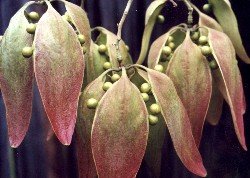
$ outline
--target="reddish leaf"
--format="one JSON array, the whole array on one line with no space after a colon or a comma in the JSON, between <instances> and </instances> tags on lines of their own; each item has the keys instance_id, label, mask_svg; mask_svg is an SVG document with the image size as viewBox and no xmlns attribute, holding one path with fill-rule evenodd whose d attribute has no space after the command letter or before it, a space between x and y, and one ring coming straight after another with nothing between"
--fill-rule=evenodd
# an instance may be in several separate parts
<instances>
[{"instance_id":1,"label":"reddish leaf","mask_svg":"<svg viewBox=\"0 0 250 178\"><path fill-rule=\"evenodd\" d=\"M100 101L105 92L102 88L105 78L104 79L105 75L110 71L107 71L104 73L87 86L84 91L80 98L79 102L77 126L77 148L79 175L79 177L84 178L93 178L97 176L97 174L93 157L91 146L91 133L92 125L95 113L95 109L90 109L87 107L87 103L88 99L93 98L99 101Z\"/></svg>"},{"instance_id":2,"label":"reddish leaf","mask_svg":"<svg viewBox=\"0 0 250 178\"><path fill-rule=\"evenodd\" d=\"M161 111L166 123L171 137L173 142L174 147L180 159L187 169L195 174L200 176L205 177L207 173L203 165L201 156L196 145L193 137L191 128L188 116L186 111L177 93L173 83L168 76L159 72L149 69L148 70L148 74L150 83L152 87L152 91L156 100L160 105L162 110Z\"/></svg>"},{"instance_id":3,"label":"reddish leaf","mask_svg":"<svg viewBox=\"0 0 250 178\"><path fill-rule=\"evenodd\" d=\"M232 116L237 137L238 137L239 141L244 149L247 150L245 141L244 130L243 115L245 112L245 105L244 94L240 72L237 63L235 51L231 41L228 36L221 32L212 29L208 29L209 31L209 43L212 49L213 54L218 64L220 70L214 73L214 78L220 90L230 107Z\"/></svg>"},{"instance_id":4,"label":"reddish leaf","mask_svg":"<svg viewBox=\"0 0 250 178\"><path fill-rule=\"evenodd\" d=\"M204 123L210 100L212 91L212 80L209 65L206 59L202 54L200 49L197 45L193 43L188 32L183 43L178 47L173 56L168 66L167 70L167 74L171 79L174 83L178 94L186 109L190 120L194 138L198 147L200 143Z\"/></svg>"},{"instance_id":5,"label":"reddish leaf","mask_svg":"<svg viewBox=\"0 0 250 178\"><path fill-rule=\"evenodd\" d=\"M47 2L48 6L48 10L41 18L37 25L35 40L35 62L34 66L36 79L44 107L50 121L53 129L58 138L63 144L68 145L71 143L72 135L73 134L76 120L78 101L83 79L84 63L83 55L79 41L72 27L65 21L61 18L60 14L55 11L49 2Z\"/></svg>"},{"instance_id":6,"label":"reddish leaf","mask_svg":"<svg viewBox=\"0 0 250 178\"><path fill-rule=\"evenodd\" d=\"M146 106L137 87L131 83L124 71L123 74L119 81L113 84L113 86L108 90L99 103L94 120L92 131L92 136L91 140L92 144L92 150L98 174L100 178L112 177L121 178L131 178L136 176L146 149L148 134L148 115Z\"/></svg>"},{"instance_id":7,"label":"reddish leaf","mask_svg":"<svg viewBox=\"0 0 250 178\"><path fill-rule=\"evenodd\" d=\"M32 58L24 58L22 55L22 49L27 46L32 46L33 36L26 32L27 25L29 24L24 14L24 10L34 2L29 2L24 5L12 18L10 22L9 26L4 35L2 39L0 51L0 83L4 101L6 109L6 116L8 128L8 132L10 144L13 147L18 147L24 138L29 126L32 108L32 97L33 75L33 63Z\"/></svg>"}]
</instances>

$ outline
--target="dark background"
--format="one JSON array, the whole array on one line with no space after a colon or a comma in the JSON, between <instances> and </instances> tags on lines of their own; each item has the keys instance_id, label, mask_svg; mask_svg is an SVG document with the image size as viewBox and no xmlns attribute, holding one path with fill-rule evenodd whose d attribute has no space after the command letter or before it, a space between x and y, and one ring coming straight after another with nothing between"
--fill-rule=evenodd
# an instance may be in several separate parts
<instances>
[{"instance_id":1,"label":"dark background","mask_svg":"<svg viewBox=\"0 0 250 178\"><path fill-rule=\"evenodd\" d=\"M75 151L75 141L70 147L63 146L53 137L50 141L46 141L47 130L46 129L47 120L40 99L38 91L35 86L34 92L33 107L33 113L29 130L24 141L18 149L11 149L8 142L5 115L5 109L3 104L2 97L0 97L0 177L3 178L15 177L20 178L44 178L48 177L69 178L73 178L77 177L77 167ZM230 112L228 106L224 104L223 114L218 126L214 127L206 123L200 149L208 173L208 177L217 178L245 178L250 177L250 153L243 151L238 142L235 134ZM127 0L87 0L85 6L92 27L100 25L116 33L116 25L119 21L126 4ZM130 47L131 54L134 60L138 57L140 49L144 23L144 17L146 9L151 1L149 0L134 0L134 2L123 29L123 38ZM163 149L163 154L162 177L168 178L197 177L187 171L181 163L174 150L170 139L167 139ZM152 41L168 30L170 26L176 25L186 20L187 15L187 11L183 3L178 1L179 7L173 8L170 2L164 9L162 13L166 19L165 24L156 24L153 34ZM231 0L232 6L238 19L239 26L245 47L250 55L250 28L249 24L250 20L250 0ZM15 13L27 0L0 0L0 34L2 35L6 29L10 19ZM247 105L247 111L245 115L245 131L247 144L250 148L250 114L249 110L250 102L250 66L239 62L239 65L243 79ZM137 177L148 177L146 168L143 163ZM193 0L199 7L207 1ZM80 4L80 0L72 0L76 4Z\"/></svg>"}]
</instances>

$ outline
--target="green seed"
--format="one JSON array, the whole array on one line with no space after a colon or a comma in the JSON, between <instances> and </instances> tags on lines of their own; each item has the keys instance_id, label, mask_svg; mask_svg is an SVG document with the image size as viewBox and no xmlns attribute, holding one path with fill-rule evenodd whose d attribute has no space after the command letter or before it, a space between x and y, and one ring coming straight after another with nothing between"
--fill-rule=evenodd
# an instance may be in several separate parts
<instances>
[{"instance_id":1,"label":"green seed","mask_svg":"<svg viewBox=\"0 0 250 178\"><path fill-rule=\"evenodd\" d=\"M113 84L110 82L106 82L102 85L104 86L102 87L104 91L107 91Z\"/></svg>"},{"instance_id":2,"label":"green seed","mask_svg":"<svg viewBox=\"0 0 250 178\"><path fill-rule=\"evenodd\" d=\"M159 64L154 67L154 68L156 71L163 72L164 70L163 66Z\"/></svg>"},{"instance_id":3,"label":"green seed","mask_svg":"<svg viewBox=\"0 0 250 178\"><path fill-rule=\"evenodd\" d=\"M78 39L81 45L85 43L85 39L86 40L84 35L83 34L79 34L78 37Z\"/></svg>"},{"instance_id":4,"label":"green seed","mask_svg":"<svg viewBox=\"0 0 250 178\"><path fill-rule=\"evenodd\" d=\"M212 52L211 48L208 46L202 46L201 49L202 54L206 56L211 54Z\"/></svg>"},{"instance_id":5,"label":"green seed","mask_svg":"<svg viewBox=\"0 0 250 178\"><path fill-rule=\"evenodd\" d=\"M62 17L63 19L70 23L72 22L72 20L69 14L67 13L69 12L65 12L65 13Z\"/></svg>"},{"instance_id":6,"label":"green seed","mask_svg":"<svg viewBox=\"0 0 250 178\"><path fill-rule=\"evenodd\" d=\"M174 37L173 36L169 36L167 42L168 43L173 42L174 41Z\"/></svg>"},{"instance_id":7,"label":"green seed","mask_svg":"<svg viewBox=\"0 0 250 178\"><path fill-rule=\"evenodd\" d=\"M116 74L114 74L113 76L112 74L111 81L114 82L115 82L119 80L120 79L120 75Z\"/></svg>"},{"instance_id":8,"label":"green seed","mask_svg":"<svg viewBox=\"0 0 250 178\"><path fill-rule=\"evenodd\" d=\"M212 70L213 68L213 70L218 68L218 65L216 61L214 60L213 60L209 62L209 65Z\"/></svg>"},{"instance_id":9,"label":"green seed","mask_svg":"<svg viewBox=\"0 0 250 178\"><path fill-rule=\"evenodd\" d=\"M92 98L88 99L87 103L87 107L90 109L95 109L98 104L98 101L96 99Z\"/></svg>"},{"instance_id":10,"label":"green seed","mask_svg":"<svg viewBox=\"0 0 250 178\"><path fill-rule=\"evenodd\" d=\"M203 7L203 11L207 13L210 13L212 10L212 5L210 4L204 4Z\"/></svg>"},{"instance_id":11,"label":"green seed","mask_svg":"<svg viewBox=\"0 0 250 178\"><path fill-rule=\"evenodd\" d=\"M149 93L151 89L151 87L149 83L144 83L140 86L142 87L140 88L142 93Z\"/></svg>"},{"instance_id":12,"label":"green seed","mask_svg":"<svg viewBox=\"0 0 250 178\"><path fill-rule=\"evenodd\" d=\"M159 120L157 116L149 115L149 124L153 126L157 124Z\"/></svg>"},{"instance_id":13,"label":"green seed","mask_svg":"<svg viewBox=\"0 0 250 178\"><path fill-rule=\"evenodd\" d=\"M110 69L112 66L110 62L106 62L103 64L103 68L106 70Z\"/></svg>"},{"instance_id":14,"label":"green seed","mask_svg":"<svg viewBox=\"0 0 250 178\"><path fill-rule=\"evenodd\" d=\"M30 58L33 54L33 48L31 47L24 47L22 51L22 55L26 58Z\"/></svg>"},{"instance_id":15,"label":"green seed","mask_svg":"<svg viewBox=\"0 0 250 178\"><path fill-rule=\"evenodd\" d=\"M130 49L128 45L125 46L128 52Z\"/></svg>"},{"instance_id":16,"label":"green seed","mask_svg":"<svg viewBox=\"0 0 250 178\"><path fill-rule=\"evenodd\" d=\"M107 49L106 45L102 44L98 47L98 51L101 53L105 53L107 50Z\"/></svg>"},{"instance_id":17,"label":"green seed","mask_svg":"<svg viewBox=\"0 0 250 178\"><path fill-rule=\"evenodd\" d=\"M167 45L173 50L175 47L175 43L171 42Z\"/></svg>"},{"instance_id":18,"label":"green seed","mask_svg":"<svg viewBox=\"0 0 250 178\"><path fill-rule=\"evenodd\" d=\"M199 32L195 32L191 35L191 39L194 41L197 41L199 39L200 33Z\"/></svg>"},{"instance_id":19,"label":"green seed","mask_svg":"<svg viewBox=\"0 0 250 178\"><path fill-rule=\"evenodd\" d=\"M209 39L205 36L200 36L198 41L199 45L203 45L207 44L208 40Z\"/></svg>"},{"instance_id":20,"label":"green seed","mask_svg":"<svg viewBox=\"0 0 250 178\"><path fill-rule=\"evenodd\" d=\"M158 104L155 103L151 105L150 108L149 108L151 113L155 115L155 114L159 114L161 112L161 108L160 107Z\"/></svg>"},{"instance_id":21,"label":"green seed","mask_svg":"<svg viewBox=\"0 0 250 178\"><path fill-rule=\"evenodd\" d=\"M158 15L157 18L157 22L162 24L163 22L164 24L165 19L166 18L162 15Z\"/></svg>"},{"instance_id":22,"label":"green seed","mask_svg":"<svg viewBox=\"0 0 250 178\"><path fill-rule=\"evenodd\" d=\"M149 101L149 95L146 93L141 93L142 97L145 102Z\"/></svg>"},{"instance_id":23,"label":"green seed","mask_svg":"<svg viewBox=\"0 0 250 178\"><path fill-rule=\"evenodd\" d=\"M162 49L162 53L167 56L169 56L171 54L172 50L169 46L164 46Z\"/></svg>"},{"instance_id":24,"label":"green seed","mask_svg":"<svg viewBox=\"0 0 250 178\"><path fill-rule=\"evenodd\" d=\"M39 14L36 12L33 11L29 13L29 18L33 21L38 21L40 18Z\"/></svg>"},{"instance_id":25,"label":"green seed","mask_svg":"<svg viewBox=\"0 0 250 178\"><path fill-rule=\"evenodd\" d=\"M34 34L36 29L36 24L31 23L27 26L26 31L30 34Z\"/></svg>"}]
</instances>

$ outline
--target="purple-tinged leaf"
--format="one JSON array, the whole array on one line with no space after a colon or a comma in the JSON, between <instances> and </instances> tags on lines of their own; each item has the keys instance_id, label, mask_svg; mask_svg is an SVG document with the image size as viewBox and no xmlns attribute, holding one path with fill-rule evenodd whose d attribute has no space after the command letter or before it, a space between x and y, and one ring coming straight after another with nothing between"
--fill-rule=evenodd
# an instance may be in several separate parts
<instances>
[{"instance_id":1,"label":"purple-tinged leaf","mask_svg":"<svg viewBox=\"0 0 250 178\"><path fill-rule=\"evenodd\" d=\"M250 59L245 50L244 46L243 46L241 37L239 32L237 20L235 15L231 7L229 2L226 0L209 0L209 3L212 4L214 14L222 27L223 31L228 35L232 42L238 56L246 63L250 64Z\"/></svg>"},{"instance_id":2,"label":"purple-tinged leaf","mask_svg":"<svg viewBox=\"0 0 250 178\"><path fill-rule=\"evenodd\" d=\"M207 173L203 165L201 156L195 143L192 133L190 122L186 111L178 95L173 83L170 78L166 75L162 73L149 69L147 69L150 83L152 87L152 91L155 98L161 107L161 112L164 118L171 137L173 142L174 147L180 159L187 169L195 174L200 176L205 177Z\"/></svg>"},{"instance_id":3,"label":"purple-tinged leaf","mask_svg":"<svg viewBox=\"0 0 250 178\"><path fill-rule=\"evenodd\" d=\"M46 113L54 131L59 140L65 145L70 145L76 121L78 102L78 100L83 80L84 64L83 53L77 36L72 27L67 22L63 20L59 13L56 12L49 2L47 2L48 6L46 13L42 16L37 25L35 40L35 62L34 66L36 79Z\"/></svg>"},{"instance_id":4,"label":"purple-tinged leaf","mask_svg":"<svg viewBox=\"0 0 250 178\"><path fill-rule=\"evenodd\" d=\"M204 123L210 100L212 91L212 79L210 70L208 62L202 54L200 48L192 41L188 32L184 41L176 50L168 66L167 70L167 74L173 82L176 88L178 94L187 112L191 125L194 138L198 148L200 143Z\"/></svg>"},{"instance_id":5,"label":"purple-tinged leaf","mask_svg":"<svg viewBox=\"0 0 250 178\"><path fill-rule=\"evenodd\" d=\"M108 90L99 103L99 106L97 107L92 130L92 136L91 140L92 144L92 150L99 178L115 177L118 178L131 178L136 176L146 149L148 134L148 113L144 102L138 89L128 78L123 69L123 76Z\"/></svg>"},{"instance_id":6,"label":"purple-tinged leaf","mask_svg":"<svg viewBox=\"0 0 250 178\"><path fill-rule=\"evenodd\" d=\"M2 94L6 109L6 116L8 128L8 134L11 147L18 147L21 143L25 136L29 126L32 108L32 99L33 77L33 63L32 58L24 58L22 55L22 49L27 46L32 46L33 36L27 33L26 30L27 26L29 23L24 14L26 8L34 2L32 1L25 4L12 18L10 22L9 26L4 35L1 42L0 53L0 82Z\"/></svg>"},{"instance_id":7,"label":"purple-tinged leaf","mask_svg":"<svg viewBox=\"0 0 250 178\"><path fill-rule=\"evenodd\" d=\"M231 41L227 35L221 32L208 28L209 32L208 36L210 47L211 45L213 55L219 66L219 70L214 71L213 75L216 83L223 96L229 105L231 110L235 131L239 141L244 149L247 150L245 141L244 128L243 115L245 112L246 108L243 88L241 76L237 63L236 57L235 50Z\"/></svg>"}]
</instances>

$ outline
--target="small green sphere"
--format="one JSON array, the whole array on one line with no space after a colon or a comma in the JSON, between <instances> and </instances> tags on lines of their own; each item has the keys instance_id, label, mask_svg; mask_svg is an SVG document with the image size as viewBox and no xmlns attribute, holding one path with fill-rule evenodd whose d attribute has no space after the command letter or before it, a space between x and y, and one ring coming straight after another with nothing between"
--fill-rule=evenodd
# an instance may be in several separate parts
<instances>
[{"instance_id":1,"label":"small green sphere","mask_svg":"<svg viewBox=\"0 0 250 178\"><path fill-rule=\"evenodd\" d=\"M36 24L31 23L27 26L26 31L30 34L34 34L36 29Z\"/></svg>"},{"instance_id":2,"label":"small green sphere","mask_svg":"<svg viewBox=\"0 0 250 178\"><path fill-rule=\"evenodd\" d=\"M33 11L29 13L29 18L33 21L38 21L40 19L40 15L36 12Z\"/></svg>"},{"instance_id":3,"label":"small green sphere","mask_svg":"<svg viewBox=\"0 0 250 178\"><path fill-rule=\"evenodd\" d=\"M157 64L154 68L156 71L163 72L164 70L163 66L159 64Z\"/></svg>"},{"instance_id":4,"label":"small green sphere","mask_svg":"<svg viewBox=\"0 0 250 178\"><path fill-rule=\"evenodd\" d=\"M142 97L145 102L149 101L149 95L146 93L141 93L141 95Z\"/></svg>"},{"instance_id":5,"label":"small green sphere","mask_svg":"<svg viewBox=\"0 0 250 178\"><path fill-rule=\"evenodd\" d=\"M162 24L163 22L164 24L165 19L166 18L162 15L158 15L157 18L157 22Z\"/></svg>"},{"instance_id":6,"label":"small green sphere","mask_svg":"<svg viewBox=\"0 0 250 178\"><path fill-rule=\"evenodd\" d=\"M85 43L86 40L84 35L83 34L79 34L78 37L78 39L81 45Z\"/></svg>"},{"instance_id":7,"label":"small green sphere","mask_svg":"<svg viewBox=\"0 0 250 178\"><path fill-rule=\"evenodd\" d=\"M210 4L204 4L203 7L203 11L207 13L210 13L212 10L212 5Z\"/></svg>"},{"instance_id":8,"label":"small green sphere","mask_svg":"<svg viewBox=\"0 0 250 178\"><path fill-rule=\"evenodd\" d=\"M87 107L90 109L95 109L97 107L98 103L98 101L96 99L92 98L91 98L87 100Z\"/></svg>"},{"instance_id":9,"label":"small green sphere","mask_svg":"<svg viewBox=\"0 0 250 178\"><path fill-rule=\"evenodd\" d=\"M99 54L100 53L104 53L108 50L107 49L106 45L102 44L98 47Z\"/></svg>"},{"instance_id":10,"label":"small green sphere","mask_svg":"<svg viewBox=\"0 0 250 178\"><path fill-rule=\"evenodd\" d=\"M167 42L168 43L173 42L174 41L174 37L173 36L169 36Z\"/></svg>"},{"instance_id":11,"label":"small green sphere","mask_svg":"<svg viewBox=\"0 0 250 178\"><path fill-rule=\"evenodd\" d=\"M142 93L149 93L151 91L151 87L149 83L144 83L140 86L142 87L140 88Z\"/></svg>"},{"instance_id":12,"label":"small green sphere","mask_svg":"<svg viewBox=\"0 0 250 178\"><path fill-rule=\"evenodd\" d=\"M107 91L113 84L110 82L106 82L102 85L104 86L102 87L104 91Z\"/></svg>"},{"instance_id":13,"label":"small green sphere","mask_svg":"<svg viewBox=\"0 0 250 178\"><path fill-rule=\"evenodd\" d=\"M151 115L149 115L149 124L153 126L157 124L159 120L157 116Z\"/></svg>"},{"instance_id":14,"label":"small green sphere","mask_svg":"<svg viewBox=\"0 0 250 178\"><path fill-rule=\"evenodd\" d=\"M130 49L128 45L125 46L128 52Z\"/></svg>"},{"instance_id":15,"label":"small green sphere","mask_svg":"<svg viewBox=\"0 0 250 178\"><path fill-rule=\"evenodd\" d=\"M114 82L118 81L120 79L120 75L118 74L113 74L111 78L111 81Z\"/></svg>"},{"instance_id":16,"label":"small green sphere","mask_svg":"<svg viewBox=\"0 0 250 178\"><path fill-rule=\"evenodd\" d=\"M209 39L205 36L200 36L198 41L199 45L203 45L207 44L208 40Z\"/></svg>"},{"instance_id":17,"label":"small green sphere","mask_svg":"<svg viewBox=\"0 0 250 178\"><path fill-rule=\"evenodd\" d=\"M106 62L103 64L103 68L106 70L110 69L112 66L110 62Z\"/></svg>"},{"instance_id":18,"label":"small green sphere","mask_svg":"<svg viewBox=\"0 0 250 178\"><path fill-rule=\"evenodd\" d=\"M193 41L197 41L199 39L200 33L198 32L194 32L193 34L192 32L191 38Z\"/></svg>"},{"instance_id":19,"label":"small green sphere","mask_svg":"<svg viewBox=\"0 0 250 178\"><path fill-rule=\"evenodd\" d=\"M213 68L213 70L218 68L218 65L216 61L214 60L213 60L209 62L209 65L212 70Z\"/></svg>"},{"instance_id":20,"label":"small green sphere","mask_svg":"<svg viewBox=\"0 0 250 178\"><path fill-rule=\"evenodd\" d=\"M172 49L168 46L164 46L162 49L162 53L167 56L168 56L172 53Z\"/></svg>"},{"instance_id":21,"label":"small green sphere","mask_svg":"<svg viewBox=\"0 0 250 178\"><path fill-rule=\"evenodd\" d=\"M66 11L64 15L62 17L64 20L70 23L72 22L72 20L70 16L67 11Z\"/></svg>"},{"instance_id":22,"label":"small green sphere","mask_svg":"<svg viewBox=\"0 0 250 178\"><path fill-rule=\"evenodd\" d=\"M175 47L175 43L171 42L167 45L173 50Z\"/></svg>"},{"instance_id":23,"label":"small green sphere","mask_svg":"<svg viewBox=\"0 0 250 178\"><path fill-rule=\"evenodd\" d=\"M26 58L30 58L33 54L33 48L31 47L24 47L22 51L22 55Z\"/></svg>"},{"instance_id":24,"label":"small green sphere","mask_svg":"<svg viewBox=\"0 0 250 178\"><path fill-rule=\"evenodd\" d=\"M210 55L212 52L211 48L208 46L202 46L201 49L202 54L206 56Z\"/></svg>"},{"instance_id":25,"label":"small green sphere","mask_svg":"<svg viewBox=\"0 0 250 178\"><path fill-rule=\"evenodd\" d=\"M149 108L151 113L155 115L155 114L159 114L161 112L161 108L160 107L158 104L155 103L151 105L150 108Z\"/></svg>"}]
</instances>

